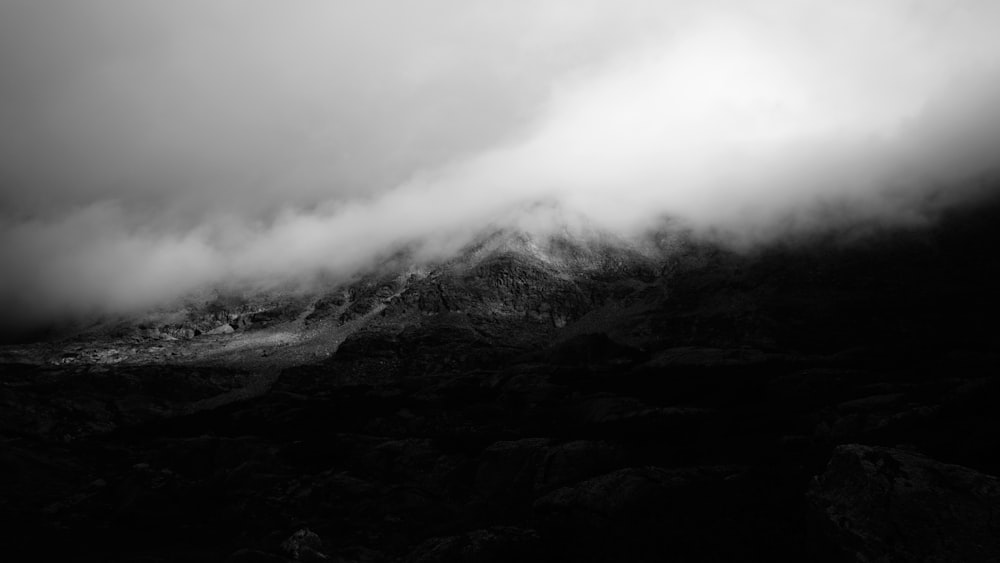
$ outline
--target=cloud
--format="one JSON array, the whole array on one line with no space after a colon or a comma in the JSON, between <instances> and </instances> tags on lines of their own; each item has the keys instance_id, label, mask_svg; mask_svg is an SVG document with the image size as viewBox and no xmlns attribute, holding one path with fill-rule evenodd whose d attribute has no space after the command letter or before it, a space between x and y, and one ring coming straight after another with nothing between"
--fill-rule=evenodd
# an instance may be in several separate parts
<instances>
[{"instance_id":1,"label":"cloud","mask_svg":"<svg viewBox=\"0 0 1000 563\"><path fill-rule=\"evenodd\" d=\"M403 244L440 257L487 226L523 221L524 210L544 207L626 236L656 225L665 215L744 238L775 237L781 224L814 222L823 206L881 222L919 218L926 191L960 184L1000 163L1000 39L991 25L1000 15L994 1L850 0L820 7L790 0L681 2L570 0L498 3L472 0L277 3L267 0L34 2L14 0L0 7L0 258L6 272L0 283L11 326L75 316L135 311L221 284L257 286L358 272Z\"/></svg>"}]
</instances>

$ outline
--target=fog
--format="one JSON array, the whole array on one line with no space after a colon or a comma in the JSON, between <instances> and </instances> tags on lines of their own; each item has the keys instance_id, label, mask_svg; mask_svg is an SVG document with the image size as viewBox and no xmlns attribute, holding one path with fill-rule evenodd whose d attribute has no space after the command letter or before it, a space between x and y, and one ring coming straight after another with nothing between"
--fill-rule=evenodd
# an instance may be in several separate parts
<instances>
[{"instance_id":1,"label":"fog","mask_svg":"<svg viewBox=\"0 0 1000 563\"><path fill-rule=\"evenodd\" d=\"M490 2L475 0L382 1L152 0L0 0L0 295L5 305L3 329L81 316L138 311L221 285L251 287L351 276L405 245L426 259L443 257L484 230L506 226L580 225L631 237L669 219L746 244L788 235L845 217L885 224L926 221L931 197L997 172L1000 148L1000 4L990 0L712 1L573 0Z\"/></svg>"}]
</instances>

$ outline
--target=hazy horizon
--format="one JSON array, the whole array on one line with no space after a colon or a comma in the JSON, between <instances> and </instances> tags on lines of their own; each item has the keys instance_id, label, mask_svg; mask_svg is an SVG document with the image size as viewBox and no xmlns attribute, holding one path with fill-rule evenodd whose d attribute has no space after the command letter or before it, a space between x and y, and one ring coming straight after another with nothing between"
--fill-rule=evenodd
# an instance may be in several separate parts
<instances>
[{"instance_id":1,"label":"hazy horizon","mask_svg":"<svg viewBox=\"0 0 1000 563\"><path fill-rule=\"evenodd\" d=\"M997 173L1000 155L1000 4L986 0L851 0L830 5L792 1L569 1L491 3L483 1L374 2L233 0L156 2L144 0L0 0L0 222L0 294L8 309L3 327L41 323L69 316L142 310L224 282L267 285L329 275L350 276L400 245L419 244L427 256L444 255L489 227L546 224L548 216L525 215L541 201L561 219L624 236L638 234L668 217L738 239L765 240L788 233L788 225L822 225L833 208L838 216L887 224L924 220L929 194L956 189L980 175Z\"/></svg>"}]
</instances>

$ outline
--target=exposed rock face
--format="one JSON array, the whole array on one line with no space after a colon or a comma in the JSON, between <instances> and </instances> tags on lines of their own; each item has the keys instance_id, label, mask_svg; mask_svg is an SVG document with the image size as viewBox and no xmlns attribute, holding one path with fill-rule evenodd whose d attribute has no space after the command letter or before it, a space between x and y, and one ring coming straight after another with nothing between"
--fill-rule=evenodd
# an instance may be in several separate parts
<instances>
[{"instance_id":1,"label":"exposed rock face","mask_svg":"<svg viewBox=\"0 0 1000 563\"><path fill-rule=\"evenodd\" d=\"M817 478L809 492L810 500L820 516L827 532L831 534L843 552L845 560L864 562L922 561L945 562L955 561L972 562L996 561L1000 550L1000 479L965 467L943 463L905 450L852 444L837 447L825 472Z\"/></svg>"}]
</instances>

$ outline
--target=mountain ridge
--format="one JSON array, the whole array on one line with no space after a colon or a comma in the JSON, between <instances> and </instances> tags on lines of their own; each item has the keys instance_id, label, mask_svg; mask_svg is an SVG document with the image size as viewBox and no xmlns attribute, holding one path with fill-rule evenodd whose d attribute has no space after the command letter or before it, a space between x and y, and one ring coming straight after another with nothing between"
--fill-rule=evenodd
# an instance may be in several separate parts
<instances>
[{"instance_id":1,"label":"mountain ridge","mask_svg":"<svg viewBox=\"0 0 1000 563\"><path fill-rule=\"evenodd\" d=\"M875 230L861 239L830 234L744 251L677 234L618 251L614 245L498 232L449 262L414 266L398 255L384 268L318 294L244 300L238 295L198 304L184 321L208 330L193 338L165 339L163 327L127 323L71 340L4 348L0 380L0 465L9 471L0 488L0 516L13 522L10 560L69 555L81 560L151 557L161 560L296 561L311 553L346 561L559 560L803 560L836 561L911 559L919 552L980 562L995 559L1000 531L975 515L999 503L996 401L1000 399L996 285L1000 267L990 256L1000 228L1000 203L953 208L933 225ZM914 529L897 532L886 522L904 516Z\"/></svg>"}]
</instances>

